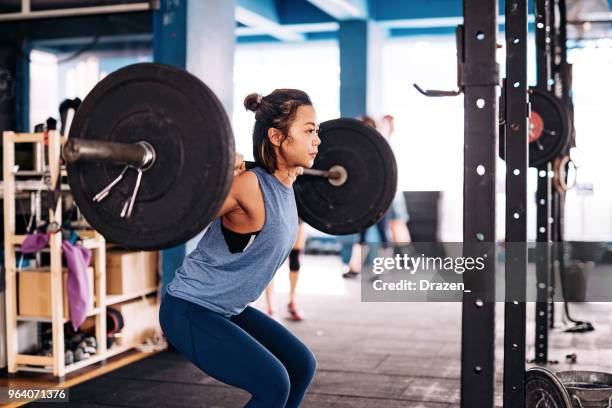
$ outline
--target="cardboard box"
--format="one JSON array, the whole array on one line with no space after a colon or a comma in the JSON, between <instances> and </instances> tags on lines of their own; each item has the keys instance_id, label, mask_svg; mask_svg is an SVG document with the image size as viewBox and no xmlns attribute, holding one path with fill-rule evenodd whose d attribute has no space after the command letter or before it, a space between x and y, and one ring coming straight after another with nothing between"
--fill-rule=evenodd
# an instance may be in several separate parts
<instances>
[{"instance_id":1,"label":"cardboard box","mask_svg":"<svg viewBox=\"0 0 612 408\"><path fill-rule=\"evenodd\" d=\"M23 269L18 275L19 285L18 296L18 313L22 316L51 317L51 275L49 270L39 269L31 271ZM63 282L62 286L63 290L63 311L64 317L69 317L69 312L67 290L67 282L68 272L67 268L63 268ZM89 282L89 302L87 310L90 311L94 306L94 297L93 278L94 274L93 267L87 267L87 275Z\"/></svg>"},{"instance_id":2,"label":"cardboard box","mask_svg":"<svg viewBox=\"0 0 612 408\"><path fill-rule=\"evenodd\" d=\"M109 306L117 310L122 314L124 321L124 327L121 332L120 336L117 337L117 344L124 345L135 344L139 344L143 342L154 333L161 333L161 329L159 323L159 306L156 296L149 296L142 298Z\"/></svg>"},{"instance_id":3,"label":"cardboard box","mask_svg":"<svg viewBox=\"0 0 612 408\"><path fill-rule=\"evenodd\" d=\"M137 293L150 288L156 288L158 283L158 251L135 251L113 250L107 251L106 262L106 291L108 295L120 295Z\"/></svg>"}]
</instances>

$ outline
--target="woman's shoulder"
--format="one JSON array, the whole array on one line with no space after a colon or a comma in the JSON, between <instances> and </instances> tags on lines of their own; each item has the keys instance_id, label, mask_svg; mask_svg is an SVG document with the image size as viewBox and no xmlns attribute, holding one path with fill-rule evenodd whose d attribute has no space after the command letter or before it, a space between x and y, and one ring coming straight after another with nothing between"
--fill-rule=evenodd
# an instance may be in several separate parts
<instances>
[{"instance_id":1,"label":"woman's shoulder","mask_svg":"<svg viewBox=\"0 0 612 408\"><path fill-rule=\"evenodd\" d=\"M255 190L259 189L259 182L258 177L255 172L251 170L247 170L242 173L235 178L235 182L237 187L238 187L242 190L243 189L251 192Z\"/></svg>"},{"instance_id":2,"label":"woman's shoulder","mask_svg":"<svg viewBox=\"0 0 612 408\"><path fill-rule=\"evenodd\" d=\"M255 172L250 170L242 173L234 178L233 184L232 188L240 201L248 200L253 198L258 197L261 190L259 183L258 177Z\"/></svg>"}]
</instances>

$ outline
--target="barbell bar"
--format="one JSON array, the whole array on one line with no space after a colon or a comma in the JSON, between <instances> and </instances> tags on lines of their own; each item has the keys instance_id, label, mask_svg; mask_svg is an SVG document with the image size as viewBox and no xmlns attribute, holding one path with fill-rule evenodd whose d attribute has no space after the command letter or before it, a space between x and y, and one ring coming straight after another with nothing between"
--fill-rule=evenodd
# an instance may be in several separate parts
<instances>
[{"instance_id":1,"label":"barbell bar","mask_svg":"<svg viewBox=\"0 0 612 408\"><path fill-rule=\"evenodd\" d=\"M152 167L155 163L156 153L154 148L147 141L140 141L132 144L116 142L109 142L81 139L76 138L67 140L62 151L65 162L75 162L79 160L87 160L128 166L145 171ZM314 176L326 178L336 183L341 182L344 176L340 166L335 166L328 170L305 168L302 170L304 175ZM255 168L258 163L245 161L247 169Z\"/></svg>"}]
</instances>

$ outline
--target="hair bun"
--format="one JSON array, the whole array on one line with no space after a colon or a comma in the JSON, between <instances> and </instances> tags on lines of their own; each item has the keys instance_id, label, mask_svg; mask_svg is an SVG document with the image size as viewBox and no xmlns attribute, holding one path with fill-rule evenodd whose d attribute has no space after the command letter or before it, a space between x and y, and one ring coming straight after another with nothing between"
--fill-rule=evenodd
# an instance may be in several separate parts
<instances>
[{"instance_id":1,"label":"hair bun","mask_svg":"<svg viewBox=\"0 0 612 408\"><path fill-rule=\"evenodd\" d=\"M250 93L244 100L244 106L247 110L251 111L256 112L261 104L261 97L259 94L255 93Z\"/></svg>"}]
</instances>

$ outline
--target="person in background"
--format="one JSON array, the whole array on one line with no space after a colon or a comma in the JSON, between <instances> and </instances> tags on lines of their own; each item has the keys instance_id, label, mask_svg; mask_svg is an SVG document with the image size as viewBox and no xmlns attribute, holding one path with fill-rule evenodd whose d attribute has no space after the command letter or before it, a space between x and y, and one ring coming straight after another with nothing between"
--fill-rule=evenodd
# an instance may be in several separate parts
<instances>
[{"instance_id":1,"label":"person in background","mask_svg":"<svg viewBox=\"0 0 612 408\"><path fill-rule=\"evenodd\" d=\"M401 243L411 243L411 236L407 224L409 220L409 216L403 192L398 190L395 195L391 206L388 212L388 218L391 240L394 244ZM386 137L389 142L395 131L394 117L390 115L385 115L381 121L380 131L382 135Z\"/></svg>"},{"instance_id":2,"label":"person in background","mask_svg":"<svg viewBox=\"0 0 612 408\"><path fill-rule=\"evenodd\" d=\"M397 191L390 208L378 223L369 228L376 228L382 247L386 247L390 243L407 243L411 240L409 231L407 226L408 216L405 201L402 192ZM364 230L359 233L359 239L357 243L353 243L350 258L342 258L348 270L342 275L345 278L355 278L361 271L362 245L366 243L366 234L368 230ZM386 115L382 118L378 128L375 121L371 116L365 115L359 118L363 123L378 130L389 142L395 130L394 121L394 117L390 115Z\"/></svg>"},{"instance_id":3,"label":"person in background","mask_svg":"<svg viewBox=\"0 0 612 408\"><path fill-rule=\"evenodd\" d=\"M289 272L290 288L288 310L288 315L287 319L293 321L299 321L303 320L302 316L298 313L295 301L296 290L300 268L300 256L304 246L305 238L305 233L302 219L301 221L300 219L298 229L298 237L292 249L288 258L289 262ZM273 286L273 281L271 281L265 290L265 294L267 310L268 315L272 316L274 313L272 298Z\"/></svg>"}]
</instances>

